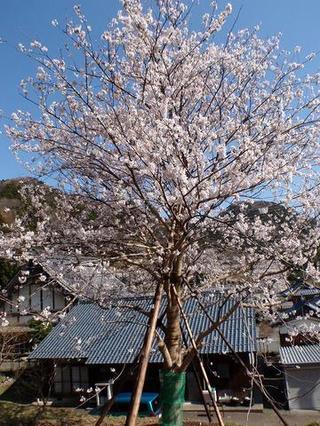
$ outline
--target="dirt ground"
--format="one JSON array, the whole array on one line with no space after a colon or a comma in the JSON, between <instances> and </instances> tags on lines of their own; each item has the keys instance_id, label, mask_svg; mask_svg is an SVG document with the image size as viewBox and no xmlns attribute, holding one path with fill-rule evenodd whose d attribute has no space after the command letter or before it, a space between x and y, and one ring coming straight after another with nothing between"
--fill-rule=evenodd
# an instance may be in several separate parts
<instances>
[{"instance_id":1,"label":"dirt ground","mask_svg":"<svg viewBox=\"0 0 320 426\"><path fill-rule=\"evenodd\" d=\"M248 419L246 413L224 413L224 420L226 425L235 426L281 426L283 425L279 418L274 414L273 410L265 409L263 413L251 413ZM285 411L281 411L281 413L290 426L320 426L320 411L309 411L297 410L291 412ZM203 425L209 424L206 421L206 417L202 416L197 416L195 420L204 422L201 424Z\"/></svg>"},{"instance_id":2,"label":"dirt ground","mask_svg":"<svg viewBox=\"0 0 320 426\"><path fill-rule=\"evenodd\" d=\"M0 402L0 426L94 426L98 418L95 416L91 416L84 410L79 410L64 408L52 408L48 407L45 411L38 407L30 405L24 405L7 402ZM280 426L282 424L272 410L264 410L264 413L251 413L248 419L245 413L224 413L225 426ZM314 411L297 411L293 412L281 411L289 426L320 426L320 412ZM210 425L204 415L194 415L194 418L189 415L185 420L185 426L201 426ZM103 426L121 426L125 424L125 418L109 417L104 420ZM153 418L139 418L138 422L138 426L153 426L159 424L159 419ZM211 426L218 426L215 421Z\"/></svg>"}]
</instances>

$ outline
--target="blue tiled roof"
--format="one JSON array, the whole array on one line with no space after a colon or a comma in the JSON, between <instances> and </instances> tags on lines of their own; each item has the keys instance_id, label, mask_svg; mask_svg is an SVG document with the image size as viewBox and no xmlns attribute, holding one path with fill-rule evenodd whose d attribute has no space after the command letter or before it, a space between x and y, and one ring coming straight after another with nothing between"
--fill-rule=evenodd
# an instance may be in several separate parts
<instances>
[{"instance_id":1,"label":"blue tiled roof","mask_svg":"<svg viewBox=\"0 0 320 426\"><path fill-rule=\"evenodd\" d=\"M280 353L281 363L284 365L289 365L312 364L320 364L320 344L314 344L312 345L294 346L280 347Z\"/></svg>"},{"instance_id":2,"label":"blue tiled roof","mask_svg":"<svg viewBox=\"0 0 320 426\"><path fill-rule=\"evenodd\" d=\"M29 358L34 359L84 359L87 364L116 364L132 362L141 348L146 329L147 317L143 314L132 309L132 305L149 312L153 298L147 297L132 299L121 299L116 306L104 309L97 305L92 303L76 305L69 313L38 346L31 354ZM256 351L256 331L255 314L252 308L238 309L219 327L236 352L245 352ZM210 322L203 313L195 299L189 299L184 305L184 309L188 317L192 331L195 337L210 326ZM213 318L217 319L230 309L234 303L231 299L224 303L222 298L207 294L202 296L202 300ZM204 339L200 352L204 354L222 354L230 351L216 331L214 331ZM163 362L154 342L153 350L150 362ZM165 300L160 310L165 311ZM158 329L158 333L162 334L162 330Z\"/></svg>"},{"instance_id":3,"label":"blue tiled roof","mask_svg":"<svg viewBox=\"0 0 320 426\"><path fill-rule=\"evenodd\" d=\"M280 293L283 297L287 297L294 294L300 289L302 288L303 284L299 281L292 284L292 285Z\"/></svg>"},{"instance_id":4,"label":"blue tiled roof","mask_svg":"<svg viewBox=\"0 0 320 426\"><path fill-rule=\"evenodd\" d=\"M306 306L312 310L316 311L314 312L319 312L320 310L320 296L317 296L311 299L311 300L306 302Z\"/></svg>"},{"instance_id":5,"label":"blue tiled roof","mask_svg":"<svg viewBox=\"0 0 320 426\"><path fill-rule=\"evenodd\" d=\"M319 295L320 293L320 289L317 287L313 287L315 288L305 288L298 290L296 294L300 296L306 296Z\"/></svg>"}]
</instances>

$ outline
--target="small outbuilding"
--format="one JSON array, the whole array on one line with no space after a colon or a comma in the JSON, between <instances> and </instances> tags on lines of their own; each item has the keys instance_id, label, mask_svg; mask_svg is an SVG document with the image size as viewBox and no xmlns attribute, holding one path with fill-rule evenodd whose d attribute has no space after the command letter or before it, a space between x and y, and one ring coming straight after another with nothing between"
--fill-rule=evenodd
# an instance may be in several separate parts
<instances>
[{"instance_id":1,"label":"small outbuilding","mask_svg":"<svg viewBox=\"0 0 320 426\"><path fill-rule=\"evenodd\" d=\"M313 345L285 346L280 348L280 352L281 362L284 368L289 408L292 409L299 409L320 410L320 344L311 344Z\"/></svg>"}]
</instances>

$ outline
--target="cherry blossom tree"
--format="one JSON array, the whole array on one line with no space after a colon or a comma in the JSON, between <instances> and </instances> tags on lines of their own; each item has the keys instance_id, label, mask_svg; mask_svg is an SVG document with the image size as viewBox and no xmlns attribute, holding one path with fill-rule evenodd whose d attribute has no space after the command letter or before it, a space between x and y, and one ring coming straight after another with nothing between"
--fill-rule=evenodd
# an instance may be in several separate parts
<instances>
[{"instance_id":1,"label":"cherry blossom tree","mask_svg":"<svg viewBox=\"0 0 320 426\"><path fill-rule=\"evenodd\" d=\"M12 115L13 124L6 127L15 151L28 153L32 160L29 165L36 174L55 177L63 191L56 200L55 212L34 192L38 227L21 233L23 221L2 236L2 249L8 254L16 253L17 240L25 249L90 256L101 259L106 268L121 276L129 291L154 292L157 286L163 288L167 300L165 337L161 344L165 371L185 371L194 354L193 348L183 349L180 325L181 315L180 302L193 291L208 287L223 291L240 304L249 303L271 315L278 302L278 292L287 285L287 276L291 270L303 270L304 275L314 282L319 278L315 259L319 238L318 216L319 184L319 96L320 74L304 71L315 55L303 57L298 47L292 53L280 50L280 37L259 38L259 28L226 31L226 22L232 10L231 5L220 11L214 1L198 30L190 29L188 21L192 8L179 0L157 0L149 10L142 0L122 0L122 9L97 41L80 8L75 6L76 22L70 21L63 30L67 39L64 56L52 57L45 46L34 40L29 48L20 44L20 49L37 62L37 74L21 82L22 95L38 106L38 115L20 111ZM224 30L224 42L217 41L217 33ZM201 345L201 336L195 341Z\"/></svg>"}]
</instances>

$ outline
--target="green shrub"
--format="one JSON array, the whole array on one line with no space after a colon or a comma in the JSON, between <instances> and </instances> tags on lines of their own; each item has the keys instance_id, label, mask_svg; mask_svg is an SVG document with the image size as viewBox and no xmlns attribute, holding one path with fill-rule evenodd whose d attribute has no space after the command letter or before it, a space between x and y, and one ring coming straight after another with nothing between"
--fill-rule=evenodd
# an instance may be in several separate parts
<instances>
[{"instance_id":1,"label":"green shrub","mask_svg":"<svg viewBox=\"0 0 320 426\"><path fill-rule=\"evenodd\" d=\"M0 198L15 199L21 199L21 196L19 192L19 183L14 181L7 181L9 182L5 182L0 188Z\"/></svg>"},{"instance_id":2,"label":"green shrub","mask_svg":"<svg viewBox=\"0 0 320 426\"><path fill-rule=\"evenodd\" d=\"M6 259L2 258L0 258L0 288L5 288L8 283L14 276L17 273L19 268L17 264Z\"/></svg>"},{"instance_id":3,"label":"green shrub","mask_svg":"<svg viewBox=\"0 0 320 426\"><path fill-rule=\"evenodd\" d=\"M33 319L32 319L28 322L28 326L32 329L32 341L35 345L36 344L40 343L51 331L53 327L51 323L44 321L37 320Z\"/></svg>"},{"instance_id":4,"label":"green shrub","mask_svg":"<svg viewBox=\"0 0 320 426\"><path fill-rule=\"evenodd\" d=\"M0 384L2 384L6 382L7 382L8 378L8 376L1 374L0 375Z\"/></svg>"}]
</instances>

